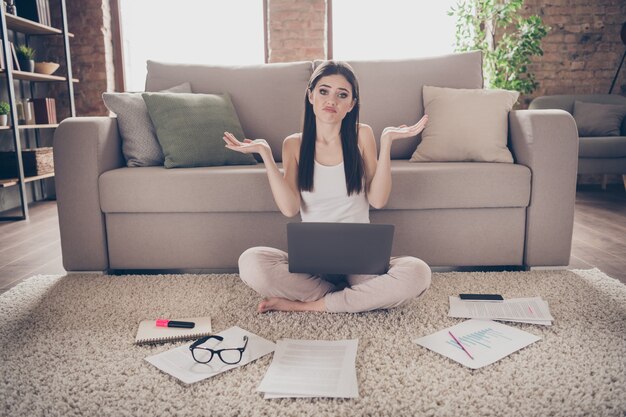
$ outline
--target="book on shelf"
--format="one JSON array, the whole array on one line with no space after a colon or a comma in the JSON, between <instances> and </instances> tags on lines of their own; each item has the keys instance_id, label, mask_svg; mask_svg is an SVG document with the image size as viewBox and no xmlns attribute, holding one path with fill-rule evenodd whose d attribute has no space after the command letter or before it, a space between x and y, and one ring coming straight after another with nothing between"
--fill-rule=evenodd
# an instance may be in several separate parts
<instances>
[{"instance_id":1,"label":"book on shelf","mask_svg":"<svg viewBox=\"0 0 626 417\"><path fill-rule=\"evenodd\" d=\"M10 44L12 59L13 69L19 71L21 70L14 45L13 42L10 42Z\"/></svg>"},{"instance_id":2,"label":"book on shelf","mask_svg":"<svg viewBox=\"0 0 626 417\"><path fill-rule=\"evenodd\" d=\"M4 41L0 40L0 69L5 69L4 56L4 47L3 42Z\"/></svg>"},{"instance_id":3,"label":"book on shelf","mask_svg":"<svg viewBox=\"0 0 626 417\"><path fill-rule=\"evenodd\" d=\"M34 109L35 121L36 124L57 124L55 98L33 98L32 100Z\"/></svg>"},{"instance_id":4,"label":"book on shelf","mask_svg":"<svg viewBox=\"0 0 626 417\"><path fill-rule=\"evenodd\" d=\"M51 26L51 22L49 6L49 1L47 0L37 0L39 6L42 13L41 15L43 19L40 23L44 24L48 26Z\"/></svg>"},{"instance_id":5,"label":"book on shelf","mask_svg":"<svg viewBox=\"0 0 626 417\"><path fill-rule=\"evenodd\" d=\"M18 16L47 26L51 26L50 12L48 0L15 0Z\"/></svg>"}]
</instances>

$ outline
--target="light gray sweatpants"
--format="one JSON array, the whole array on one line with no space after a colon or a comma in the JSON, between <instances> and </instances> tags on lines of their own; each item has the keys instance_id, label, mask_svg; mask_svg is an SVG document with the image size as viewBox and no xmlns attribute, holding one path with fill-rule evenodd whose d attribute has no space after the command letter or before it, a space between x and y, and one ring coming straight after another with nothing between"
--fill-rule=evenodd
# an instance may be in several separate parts
<instances>
[{"instance_id":1,"label":"light gray sweatpants","mask_svg":"<svg viewBox=\"0 0 626 417\"><path fill-rule=\"evenodd\" d=\"M281 250L269 247L253 247L242 253L238 261L240 277L245 283L264 297L279 297L297 301L315 301L324 297L327 312L359 312L398 306L421 295L431 284L431 269L425 262L415 257L398 257L390 259L390 267L387 273L382 275L345 275L348 286L342 289L341 282L334 281L332 277L288 272L288 254Z\"/></svg>"}]
</instances>

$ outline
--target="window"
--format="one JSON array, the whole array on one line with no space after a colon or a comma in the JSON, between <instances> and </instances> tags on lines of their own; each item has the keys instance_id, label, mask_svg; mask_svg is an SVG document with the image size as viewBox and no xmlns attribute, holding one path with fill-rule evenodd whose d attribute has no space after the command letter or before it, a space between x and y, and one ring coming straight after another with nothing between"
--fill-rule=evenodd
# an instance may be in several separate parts
<instances>
[{"instance_id":1,"label":"window","mask_svg":"<svg viewBox=\"0 0 626 417\"><path fill-rule=\"evenodd\" d=\"M420 0L390 0L367 2L356 0L332 0L333 59L345 60L396 59L443 55L454 52L455 22L453 17L447 15L447 11L456 4L457 0L440 0L436 1Z\"/></svg>"},{"instance_id":2,"label":"window","mask_svg":"<svg viewBox=\"0 0 626 417\"><path fill-rule=\"evenodd\" d=\"M182 63L222 64L229 65L259 64L264 62L263 0L187 0L183 1L147 0L120 0L120 10L123 41L126 91L144 91L147 60Z\"/></svg>"}]
</instances>

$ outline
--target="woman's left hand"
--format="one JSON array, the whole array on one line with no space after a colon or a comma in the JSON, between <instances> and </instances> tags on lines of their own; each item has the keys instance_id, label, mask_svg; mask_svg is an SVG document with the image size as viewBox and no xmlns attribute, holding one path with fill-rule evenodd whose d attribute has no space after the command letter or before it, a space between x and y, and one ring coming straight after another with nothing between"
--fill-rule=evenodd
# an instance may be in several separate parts
<instances>
[{"instance_id":1,"label":"woman's left hand","mask_svg":"<svg viewBox=\"0 0 626 417\"><path fill-rule=\"evenodd\" d=\"M422 132L426 125L428 121L428 115L424 115L415 125L409 126L404 125L396 127L386 127L383 131L381 137L381 141L386 139L392 142L395 140L407 138L415 136Z\"/></svg>"}]
</instances>

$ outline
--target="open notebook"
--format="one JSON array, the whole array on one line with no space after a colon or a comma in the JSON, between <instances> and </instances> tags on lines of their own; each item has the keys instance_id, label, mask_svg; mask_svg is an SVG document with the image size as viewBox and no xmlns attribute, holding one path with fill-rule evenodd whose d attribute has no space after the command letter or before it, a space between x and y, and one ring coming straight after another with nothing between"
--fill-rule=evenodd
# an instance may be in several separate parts
<instances>
[{"instance_id":1,"label":"open notebook","mask_svg":"<svg viewBox=\"0 0 626 417\"><path fill-rule=\"evenodd\" d=\"M211 329L211 321L210 317L196 317L192 318L187 318L171 319L178 321L189 321L195 323L194 329L163 327L156 327L156 319L143 320L139 325L135 342L137 344L166 342L191 339L195 339L212 334Z\"/></svg>"}]
</instances>

